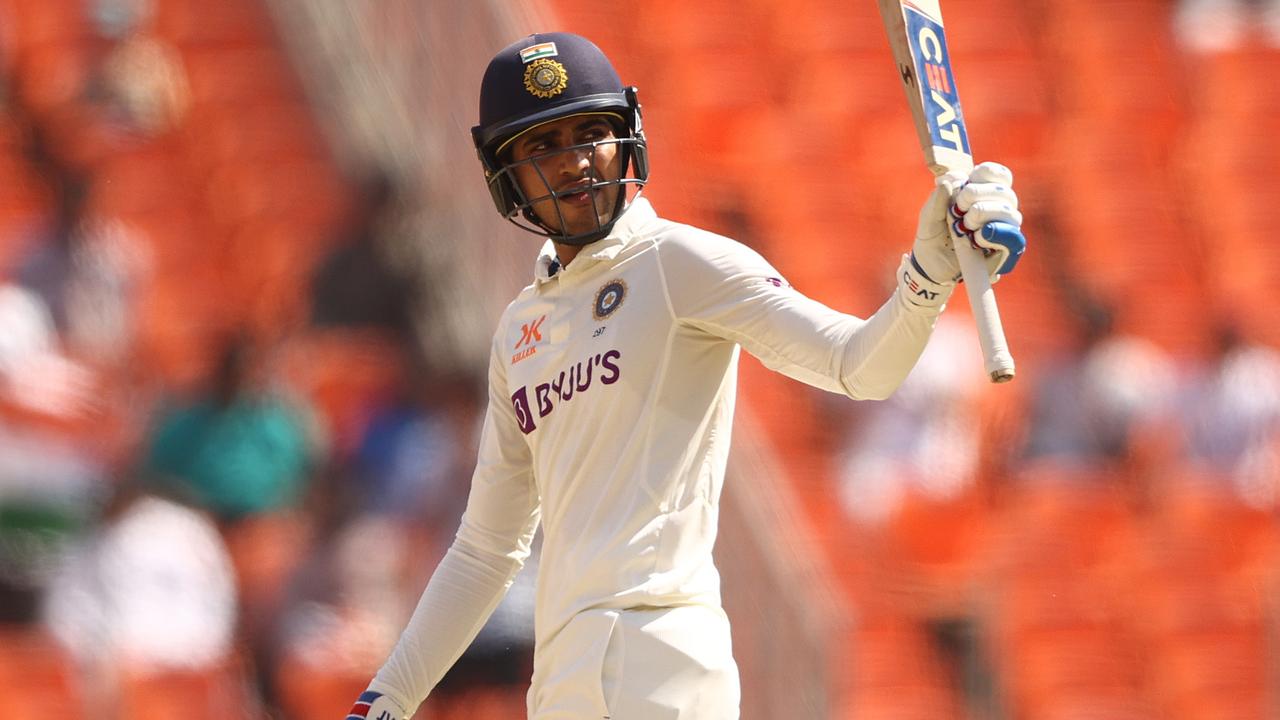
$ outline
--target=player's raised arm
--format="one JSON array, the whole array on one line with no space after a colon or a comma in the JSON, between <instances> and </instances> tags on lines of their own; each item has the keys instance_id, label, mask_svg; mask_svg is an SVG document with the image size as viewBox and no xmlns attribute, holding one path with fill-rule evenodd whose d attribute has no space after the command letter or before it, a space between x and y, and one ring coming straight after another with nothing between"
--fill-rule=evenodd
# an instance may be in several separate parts
<instances>
[{"instance_id":1,"label":"player's raised arm","mask_svg":"<svg viewBox=\"0 0 1280 720\"><path fill-rule=\"evenodd\" d=\"M529 451L506 390L505 364L499 356L496 337L489 373L489 400L467 507L457 537L432 576L408 624L391 655L347 718L377 719L384 710L397 720L411 714L469 645L498 604L527 557L539 517L538 495L533 481Z\"/></svg>"},{"instance_id":2,"label":"player's raised arm","mask_svg":"<svg viewBox=\"0 0 1280 720\"><path fill-rule=\"evenodd\" d=\"M757 253L736 242L684 226L673 226L658 246L674 313L682 322L740 344L770 368L811 385L859 399L881 399L892 393L907 376L926 344L938 314L942 311L959 278L958 263L948 227L951 211L957 200L1005 223L1020 241L1017 228L1021 221L1010 175L1004 182L989 182L993 166L1008 174L1002 166L981 165L970 184L968 176L952 175L942 177L922 207L912 253L903 257L897 272L897 287L890 299L867 320L835 311L791 288L776 269ZM989 259L993 277L1012 269L1023 249L1003 247Z\"/></svg>"}]
</instances>

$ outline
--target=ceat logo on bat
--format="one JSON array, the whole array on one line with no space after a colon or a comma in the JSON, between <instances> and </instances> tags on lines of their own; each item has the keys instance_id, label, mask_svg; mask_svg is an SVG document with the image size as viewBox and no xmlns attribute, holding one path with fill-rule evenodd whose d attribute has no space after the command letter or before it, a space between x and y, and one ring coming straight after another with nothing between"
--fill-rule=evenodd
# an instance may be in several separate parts
<instances>
[{"instance_id":1,"label":"ceat logo on bat","mask_svg":"<svg viewBox=\"0 0 1280 720\"><path fill-rule=\"evenodd\" d=\"M904 15L909 43L917 66L921 73L921 88L924 110L934 145L953 149L969 154L970 149L942 25L908 3L904 3Z\"/></svg>"},{"instance_id":2,"label":"ceat logo on bat","mask_svg":"<svg viewBox=\"0 0 1280 720\"><path fill-rule=\"evenodd\" d=\"M535 354L538 347L545 343L541 329L547 315L543 315L534 320L521 324L521 335L514 347L515 351L511 359L511 364L513 365Z\"/></svg>"}]
</instances>

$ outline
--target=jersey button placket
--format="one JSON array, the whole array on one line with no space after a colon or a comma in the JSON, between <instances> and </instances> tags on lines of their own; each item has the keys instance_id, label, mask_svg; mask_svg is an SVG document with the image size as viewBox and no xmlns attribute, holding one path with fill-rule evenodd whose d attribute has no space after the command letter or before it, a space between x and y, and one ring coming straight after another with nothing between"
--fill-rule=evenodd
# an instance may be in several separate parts
<instances>
[{"instance_id":1,"label":"jersey button placket","mask_svg":"<svg viewBox=\"0 0 1280 720\"><path fill-rule=\"evenodd\" d=\"M547 295L552 303L552 309L547 321L548 329L548 340L551 346L558 348L563 347L569 336L569 323L570 309L568 305L572 303L566 296L570 286L565 283L564 277L560 277Z\"/></svg>"}]
</instances>

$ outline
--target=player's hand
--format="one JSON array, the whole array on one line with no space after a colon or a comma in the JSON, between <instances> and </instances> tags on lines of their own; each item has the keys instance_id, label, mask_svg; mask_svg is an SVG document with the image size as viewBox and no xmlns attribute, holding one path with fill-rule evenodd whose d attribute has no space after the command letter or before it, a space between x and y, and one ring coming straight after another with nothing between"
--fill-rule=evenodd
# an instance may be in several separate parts
<instances>
[{"instance_id":1,"label":"player's hand","mask_svg":"<svg viewBox=\"0 0 1280 720\"><path fill-rule=\"evenodd\" d=\"M977 165L968 176L955 172L938 177L937 185L921 210L912 259L929 279L944 284L958 282L961 274L953 243L966 242L983 252L992 281L1013 270L1025 249L1026 241L1021 231L1022 216L1019 210L1011 170L997 163L988 162Z\"/></svg>"},{"instance_id":2,"label":"player's hand","mask_svg":"<svg viewBox=\"0 0 1280 720\"><path fill-rule=\"evenodd\" d=\"M345 720L407 720L408 713L393 700L386 696L374 691L367 691L362 693L347 715Z\"/></svg>"}]
</instances>

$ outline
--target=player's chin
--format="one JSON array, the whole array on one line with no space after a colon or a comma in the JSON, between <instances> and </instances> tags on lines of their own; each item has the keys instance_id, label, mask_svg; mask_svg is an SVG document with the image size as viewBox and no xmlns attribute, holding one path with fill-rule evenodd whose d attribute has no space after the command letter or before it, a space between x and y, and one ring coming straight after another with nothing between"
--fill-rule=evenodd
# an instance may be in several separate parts
<instances>
[{"instance_id":1,"label":"player's chin","mask_svg":"<svg viewBox=\"0 0 1280 720\"><path fill-rule=\"evenodd\" d=\"M564 208L563 212L564 216L563 232L568 235L579 235L589 233L598 230L609 222L612 216L612 208L602 208L598 206L594 208L589 204L583 207Z\"/></svg>"}]
</instances>

